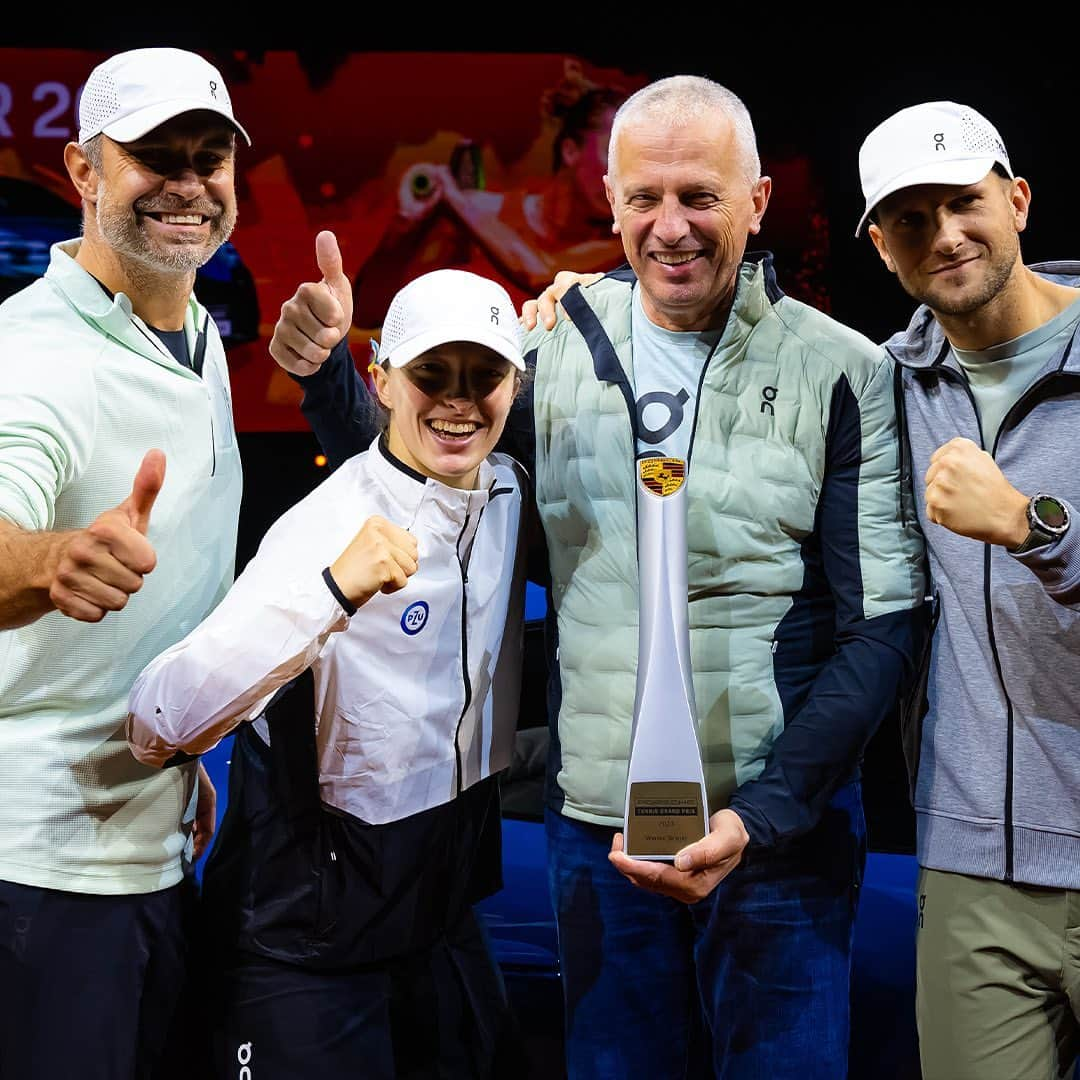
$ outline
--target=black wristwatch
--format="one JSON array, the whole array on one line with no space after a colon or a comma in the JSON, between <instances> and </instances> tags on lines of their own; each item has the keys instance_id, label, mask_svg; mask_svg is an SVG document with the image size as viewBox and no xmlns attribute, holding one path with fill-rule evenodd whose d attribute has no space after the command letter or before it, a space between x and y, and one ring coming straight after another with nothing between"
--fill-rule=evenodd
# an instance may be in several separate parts
<instances>
[{"instance_id":1,"label":"black wristwatch","mask_svg":"<svg viewBox=\"0 0 1080 1080\"><path fill-rule=\"evenodd\" d=\"M1062 537L1070 527L1070 515L1067 506L1051 495L1040 492L1032 496L1029 500L1026 512L1030 530L1026 539L1017 547L1010 550L1014 554L1022 554L1032 549L1049 543Z\"/></svg>"}]
</instances>

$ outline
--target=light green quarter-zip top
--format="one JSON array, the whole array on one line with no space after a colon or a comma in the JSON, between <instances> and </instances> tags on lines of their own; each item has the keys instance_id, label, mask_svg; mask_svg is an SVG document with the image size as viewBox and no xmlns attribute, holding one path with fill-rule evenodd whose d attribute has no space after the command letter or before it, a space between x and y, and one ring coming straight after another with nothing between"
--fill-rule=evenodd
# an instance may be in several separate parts
<instances>
[{"instance_id":1,"label":"light green quarter-zip top","mask_svg":"<svg viewBox=\"0 0 1080 1080\"><path fill-rule=\"evenodd\" d=\"M79 240L55 245L46 275L0 305L0 516L24 530L80 529L126 498L146 450L159 447L166 454L166 479L151 513L148 535L158 563L124 609L90 625L53 612L24 627L0 635L0 879L73 892L116 894L154 891L179 882L185 837L179 825L192 793L193 765L159 771L136 763L124 738L128 694L138 672L156 655L188 633L214 607L232 581L241 480L224 351L215 323L192 296L184 319L191 354L201 333L206 341L202 377L179 364L133 311L124 293L112 297L75 261Z\"/></svg>"}]
</instances>

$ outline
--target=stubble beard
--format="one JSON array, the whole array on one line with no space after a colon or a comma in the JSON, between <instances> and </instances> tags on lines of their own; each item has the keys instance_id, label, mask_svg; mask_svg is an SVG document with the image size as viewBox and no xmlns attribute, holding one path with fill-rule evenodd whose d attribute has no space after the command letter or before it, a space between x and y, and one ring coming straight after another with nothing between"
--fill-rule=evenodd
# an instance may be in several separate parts
<instances>
[{"instance_id":1,"label":"stubble beard","mask_svg":"<svg viewBox=\"0 0 1080 1080\"><path fill-rule=\"evenodd\" d=\"M206 239L193 237L165 245L155 245L140 223L138 211L133 207L113 206L110 200L108 187L99 179L96 219L99 233L108 247L126 259L131 260L147 273L188 275L193 273L208 262L233 231L237 216L235 207L228 209L216 203L210 216L210 234ZM197 209L179 206L169 208L170 213L205 212L209 207L204 204Z\"/></svg>"},{"instance_id":2,"label":"stubble beard","mask_svg":"<svg viewBox=\"0 0 1080 1080\"><path fill-rule=\"evenodd\" d=\"M1000 255L988 267L985 279L975 293L954 295L947 287L918 290L906 288L910 295L919 302L925 304L936 313L950 317L965 317L977 312L996 298L1005 288L1012 274L1019 255L1019 238L1013 235L1003 248L999 248Z\"/></svg>"}]
</instances>

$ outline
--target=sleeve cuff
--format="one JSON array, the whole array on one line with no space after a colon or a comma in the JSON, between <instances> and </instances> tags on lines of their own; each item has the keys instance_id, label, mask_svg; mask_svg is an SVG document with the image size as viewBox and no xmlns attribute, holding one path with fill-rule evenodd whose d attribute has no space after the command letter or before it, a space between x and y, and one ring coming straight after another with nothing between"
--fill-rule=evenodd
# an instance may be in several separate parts
<instances>
[{"instance_id":1,"label":"sleeve cuff","mask_svg":"<svg viewBox=\"0 0 1080 1080\"><path fill-rule=\"evenodd\" d=\"M742 821L749 837L748 848L765 848L772 847L775 842L775 834L764 815L755 807L745 799L736 796L731 799L727 808L736 813Z\"/></svg>"},{"instance_id":2,"label":"sleeve cuff","mask_svg":"<svg viewBox=\"0 0 1080 1080\"><path fill-rule=\"evenodd\" d=\"M285 369L290 378L304 387L315 387L328 380L329 376L343 363L353 366L352 354L349 345L348 334L338 344L333 347L324 363L309 375L301 376Z\"/></svg>"},{"instance_id":3,"label":"sleeve cuff","mask_svg":"<svg viewBox=\"0 0 1080 1080\"><path fill-rule=\"evenodd\" d=\"M1022 552L1006 549L1011 557L1024 565L1041 580L1048 594L1061 602L1073 603L1080 597L1080 521L1076 518L1077 511L1071 503L1067 503L1072 523L1064 536Z\"/></svg>"},{"instance_id":4,"label":"sleeve cuff","mask_svg":"<svg viewBox=\"0 0 1080 1080\"><path fill-rule=\"evenodd\" d=\"M325 567L322 573L323 578L328 588L334 597L349 617L353 616L357 612L357 607L343 593L331 574L330 567Z\"/></svg>"}]
</instances>

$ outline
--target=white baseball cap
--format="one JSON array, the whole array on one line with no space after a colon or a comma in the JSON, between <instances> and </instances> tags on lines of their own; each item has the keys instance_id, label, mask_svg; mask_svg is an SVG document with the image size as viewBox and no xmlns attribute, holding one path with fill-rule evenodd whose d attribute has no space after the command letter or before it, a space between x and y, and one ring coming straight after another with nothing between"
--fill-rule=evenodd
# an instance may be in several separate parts
<instances>
[{"instance_id":1,"label":"white baseball cap","mask_svg":"<svg viewBox=\"0 0 1080 1080\"><path fill-rule=\"evenodd\" d=\"M418 277L401 289L392 300L383 325L380 344L372 343L376 362L388 361L392 367L401 367L435 346L459 341L475 343L491 349L521 370L525 369L522 347L522 335L514 305L505 289L495 282L470 272L454 269L440 269Z\"/></svg>"},{"instance_id":2,"label":"white baseball cap","mask_svg":"<svg viewBox=\"0 0 1080 1080\"><path fill-rule=\"evenodd\" d=\"M981 181L997 163L1012 177L1013 173L1003 140L994 126L976 110L953 101L925 103L900 110L876 127L865 139L859 153L860 178L866 206L856 229L858 235L874 207L887 196L903 188L923 184L969 185Z\"/></svg>"},{"instance_id":3,"label":"white baseball cap","mask_svg":"<svg viewBox=\"0 0 1080 1080\"><path fill-rule=\"evenodd\" d=\"M234 117L230 96L220 73L213 65L195 53L173 48L143 48L114 55L93 69L83 89L79 107L79 142L83 143L101 132L119 143L133 142L168 120L189 111L206 110L225 118L250 146L252 140Z\"/></svg>"}]
</instances>

